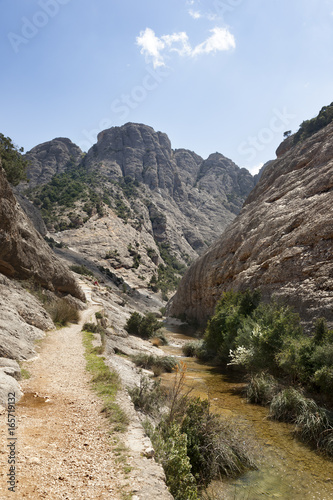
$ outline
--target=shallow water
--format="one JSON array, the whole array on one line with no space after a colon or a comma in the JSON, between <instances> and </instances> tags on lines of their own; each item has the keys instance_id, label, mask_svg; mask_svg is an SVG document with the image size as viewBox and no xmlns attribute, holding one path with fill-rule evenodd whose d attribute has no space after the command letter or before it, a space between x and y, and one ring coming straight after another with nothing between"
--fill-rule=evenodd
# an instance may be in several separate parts
<instances>
[{"instance_id":1,"label":"shallow water","mask_svg":"<svg viewBox=\"0 0 333 500\"><path fill-rule=\"evenodd\" d=\"M258 471L250 471L238 478L214 483L211 488L215 499L255 500L265 498L275 498L297 500L333 500L333 462L328 460L294 438L292 433L293 425L268 420L268 409L255 405L248 404L241 394L244 384L236 381L232 381L220 373L213 367L196 361L192 358L183 358L187 366L187 383L189 387L193 387L192 395L209 398L212 411L226 416L236 418L237 423L258 449L260 456L260 465ZM181 345L186 341L194 338L180 333L180 329L166 325L166 333L171 345L163 347L164 353L182 357ZM172 375L166 374L163 378L167 384Z\"/></svg>"}]
</instances>

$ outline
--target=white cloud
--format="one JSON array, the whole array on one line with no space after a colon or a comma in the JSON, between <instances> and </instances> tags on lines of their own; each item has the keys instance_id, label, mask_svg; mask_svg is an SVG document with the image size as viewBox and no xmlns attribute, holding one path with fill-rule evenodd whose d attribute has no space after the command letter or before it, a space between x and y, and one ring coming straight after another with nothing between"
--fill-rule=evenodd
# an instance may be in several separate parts
<instances>
[{"instance_id":1,"label":"white cloud","mask_svg":"<svg viewBox=\"0 0 333 500\"><path fill-rule=\"evenodd\" d=\"M175 51L181 56L191 55L192 50L189 41L188 36L184 31L179 33L175 33L171 35L165 35L161 37L161 38L170 51ZM178 44L178 47L173 45Z\"/></svg>"},{"instance_id":2,"label":"white cloud","mask_svg":"<svg viewBox=\"0 0 333 500\"><path fill-rule=\"evenodd\" d=\"M188 12L190 16L194 19L200 19L202 16L199 11L195 11L191 9Z\"/></svg>"},{"instance_id":3,"label":"white cloud","mask_svg":"<svg viewBox=\"0 0 333 500\"><path fill-rule=\"evenodd\" d=\"M212 52L225 51L235 48L236 45L234 36L225 28L216 27L210 30L212 34L207 40L200 44L195 47L192 53L193 57L194 56L205 53L207 54Z\"/></svg>"},{"instance_id":4,"label":"white cloud","mask_svg":"<svg viewBox=\"0 0 333 500\"><path fill-rule=\"evenodd\" d=\"M144 55L147 60L152 59L154 68L165 65L163 58L160 52L164 49L165 45L163 41L155 35L154 31L150 28L146 28L146 30L140 32L140 36L136 38L137 43L141 48L140 53Z\"/></svg>"},{"instance_id":5,"label":"white cloud","mask_svg":"<svg viewBox=\"0 0 333 500\"><path fill-rule=\"evenodd\" d=\"M222 28L216 27L209 31L213 34L202 43L192 48L187 33L185 32L174 33L170 35L164 35L159 38L152 29L148 28L140 32L140 36L136 38L137 45L141 48L140 53L144 55L147 62L152 61L154 68L165 66L165 57L168 52L175 52L182 57L194 57L203 54L215 53L221 51L227 51L233 49L236 45L234 36L229 32L227 28Z\"/></svg>"},{"instance_id":6,"label":"white cloud","mask_svg":"<svg viewBox=\"0 0 333 500\"><path fill-rule=\"evenodd\" d=\"M208 19L209 21L213 21L217 19L217 14L209 12L207 13L201 13L201 12L196 10L190 9L189 11L188 9L188 14L194 19L196 20L204 18L204 19Z\"/></svg>"}]
</instances>

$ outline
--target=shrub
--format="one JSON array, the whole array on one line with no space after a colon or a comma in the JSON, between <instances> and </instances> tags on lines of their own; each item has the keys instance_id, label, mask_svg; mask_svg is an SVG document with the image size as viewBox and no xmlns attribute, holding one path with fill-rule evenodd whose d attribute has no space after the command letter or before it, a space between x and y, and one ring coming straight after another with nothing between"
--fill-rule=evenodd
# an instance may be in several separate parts
<instances>
[{"instance_id":1,"label":"shrub","mask_svg":"<svg viewBox=\"0 0 333 500\"><path fill-rule=\"evenodd\" d=\"M144 353L140 353L140 354L132 356L132 360L136 365L145 369L151 369L155 372L160 370L160 373L167 372L171 373L176 366L177 362L174 357L168 356L156 356Z\"/></svg>"},{"instance_id":2,"label":"shrub","mask_svg":"<svg viewBox=\"0 0 333 500\"><path fill-rule=\"evenodd\" d=\"M300 338L287 338L284 341L280 352L276 354L276 358L277 364L284 374L288 376L291 383L294 383L298 381L303 382L307 382L310 378L313 372L313 363L311 359L313 351L313 344L310 338L306 337Z\"/></svg>"},{"instance_id":3,"label":"shrub","mask_svg":"<svg viewBox=\"0 0 333 500\"><path fill-rule=\"evenodd\" d=\"M306 397L299 391L293 388L286 388L276 395L273 399L270 406L270 417L276 420L287 422L295 423L298 416L306 410L308 405Z\"/></svg>"},{"instance_id":4,"label":"shrub","mask_svg":"<svg viewBox=\"0 0 333 500\"><path fill-rule=\"evenodd\" d=\"M323 366L322 368L316 371L313 377L313 381L320 390L322 392L331 396L333 391L333 367Z\"/></svg>"},{"instance_id":5,"label":"shrub","mask_svg":"<svg viewBox=\"0 0 333 500\"><path fill-rule=\"evenodd\" d=\"M128 388L128 392L136 409L141 411L149 415L154 416L158 415L160 411L162 405L165 403L166 397L165 391L162 389L160 380L156 380L152 383L146 376L142 375L140 379L140 385L133 388Z\"/></svg>"},{"instance_id":6,"label":"shrub","mask_svg":"<svg viewBox=\"0 0 333 500\"><path fill-rule=\"evenodd\" d=\"M250 403L265 405L270 404L273 398L277 394L279 387L277 381L270 374L266 373L260 373L252 377L246 389L246 394L247 398Z\"/></svg>"},{"instance_id":7,"label":"shrub","mask_svg":"<svg viewBox=\"0 0 333 500\"><path fill-rule=\"evenodd\" d=\"M307 399L307 404L299 413L296 420L296 431L304 441L312 443L319 447L321 446L323 436L327 430L332 429L328 413L325 409L318 407L314 400L311 399Z\"/></svg>"},{"instance_id":8,"label":"shrub","mask_svg":"<svg viewBox=\"0 0 333 500\"><path fill-rule=\"evenodd\" d=\"M18 149L12 142L12 141L9 137L5 137L1 132L0 134L0 157L1 163L6 175L8 182L15 186L21 181L27 181L27 177L26 172L28 165L28 161L23 158L21 154L23 152L23 148Z\"/></svg>"},{"instance_id":9,"label":"shrub","mask_svg":"<svg viewBox=\"0 0 333 500\"><path fill-rule=\"evenodd\" d=\"M93 323L85 323L82 328L84 331L94 333L102 333L100 332L104 330L103 329L100 325Z\"/></svg>"},{"instance_id":10,"label":"shrub","mask_svg":"<svg viewBox=\"0 0 333 500\"><path fill-rule=\"evenodd\" d=\"M153 313L147 313L143 316L137 312L132 313L125 326L125 329L129 334L138 336L144 339L148 339L154 336L155 333L162 327L163 323L157 320Z\"/></svg>"},{"instance_id":11,"label":"shrub","mask_svg":"<svg viewBox=\"0 0 333 500\"><path fill-rule=\"evenodd\" d=\"M70 266L70 268L72 271L78 274L88 276L94 276L92 272L85 266L83 265L74 265Z\"/></svg>"},{"instance_id":12,"label":"shrub","mask_svg":"<svg viewBox=\"0 0 333 500\"><path fill-rule=\"evenodd\" d=\"M167 485L175 500L198 500L196 482L191 472L191 467L190 460L187 454L187 439L186 434L182 433L178 424L172 423L166 435L156 433L152 436L152 440L156 453L156 458L162 465L165 472Z\"/></svg>"},{"instance_id":13,"label":"shrub","mask_svg":"<svg viewBox=\"0 0 333 500\"><path fill-rule=\"evenodd\" d=\"M247 447L243 443L234 427L234 422L230 422L209 412L209 401L197 398L191 399L187 408L181 426L181 431L187 435L187 451L192 467L192 473L196 479L197 483L201 485L208 485L212 479L218 478L222 475L232 475L237 474L248 468L256 468L254 459Z\"/></svg>"},{"instance_id":14,"label":"shrub","mask_svg":"<svg viewBox=\"0 0 333 500\"><path fill-rule=\"evenodd\" d=\"M203 341L201 340L192 340L194 341L190 341L183 345L182 350L184 356L187 357L199 357L198 355L200 352L203 346Z\"/></svg>"},{"instance_id":15,"label":"shrub","mask_svg":"<svg viewBox=\"0 0 333 500\"><path fill-rule=\"evenodd\" d=\"M74 308L71 304L64 299L58 299L51 302L45 304L45 308L50 315L54 323L58 325L65 326L69 323L79 323L79 314L78 310Z\"/></svg>"}]
</instances>

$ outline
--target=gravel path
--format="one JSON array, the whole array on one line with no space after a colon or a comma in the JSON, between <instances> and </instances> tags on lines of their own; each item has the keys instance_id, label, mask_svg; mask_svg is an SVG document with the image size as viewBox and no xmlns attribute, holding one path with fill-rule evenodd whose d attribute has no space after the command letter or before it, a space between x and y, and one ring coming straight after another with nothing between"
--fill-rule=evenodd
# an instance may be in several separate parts
<instances>
[{"instance_id":1,"label":"gravel path","mask_svg":"<svg viewBox=\"0 0 333 500\"><path fill-rule=\"evenodd\" d=\"M117 456L111 446L108 423L101 413L101 402L88 386L90 377L85 370L84 351L80 332L83 323L89 320L98 307L94 305L82 313L80 324L50 332L42 342L38 358L25 365L33 377L22 383L25 396L16 409L17 441L16 448L18 457L16 493L8 492L6 484L8 469L6 452L1 454L0 484L0 498L36 499L120 499L131 498L125 495L132 489L121 464L117 462ZM1 450L6 450L7 429L1 425ZM1 420L5 420L6 415L1 415Z\"/></svg>"}]
</instances>

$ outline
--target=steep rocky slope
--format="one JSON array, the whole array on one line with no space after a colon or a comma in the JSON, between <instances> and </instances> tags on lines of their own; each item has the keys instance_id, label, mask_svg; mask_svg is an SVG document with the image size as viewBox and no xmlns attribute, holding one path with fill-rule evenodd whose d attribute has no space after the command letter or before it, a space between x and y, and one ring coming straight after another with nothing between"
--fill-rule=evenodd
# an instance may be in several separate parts
<instances>
[{"instance_id":1,"label":"steep rocky slope","mask_svg":"<svg viewBox=\"0 0 333 500\"><path fill-rule=\"evenodd\" d=\"M222 292L230 289L261 288L264 298L274 294L285 299L297 309L305 321L322 315L333 323L333 124L331 124L305 140L294 145L290 137L278 150L279 158L268 165L259 182L247 199L241 212L216 243L189 268L169 306L169 315L183 316L203 322L213 313L214 307Z\"/></svg>"},{"instance_id":2,"label":"steep rocky slope","mask_svg":"<svg viewBox=\"0 0 333 500\"><path fill-rule=\"evenodd\" d=\"M232 161L217 153L204 160L194 153L186 150L172 150L170 140L166 134L154 131L151 127L140 124L129 123L121 127L115 127L99 133L97 144L87 153L86 163L90 169L98 169L108 180L117 181L122 179L135 181L138 185L142 202L147 197L149 201L148 208L150 218L156 218L154 212L162 213L161 221L152 226L157 239L163 240L168 239L181 252L190 253L190 256L200 253L215 239L217 230L221 230L234 218L234 214L238 212L246 196L254 186L254 180L249 172L236 166ZM141 214L147 210L147 203L143 203L139 210Z\"/></svg>"},{"instance_id":3,"label":"steep rocky slope","mask_svg":"<svg viewBox=\"0 0 333 500\"><path fill-rule=\"evenodd\" d=\"M41 210L48 229L56 239L104 266L115 270L123 275L136 286L145 285L153 278L158 276L158 266L165 265L176 259L172 273L196 258L209 246L238 213L246 197L254 186L256 180L246 169L242 169L219 153L212 154L206 161L193 152L183 149L173 150L168 136L142 124L129 123L121 127L114 127L100 133L97 142L80 161L80 151L75 150L74 145L63 139L57 139L36 147L26 155L31 163L29 173L30 185L38 187L30 191L30 197ZM60 173L46 184L51 174Z\"/></svg>"},{"instance_id":4,"label":"steep rocky slope","mask_svg":"<svg viewBox=\"0 0 333 500\"><path fill-rule=\"evenodd\" d=\"M44 287L65 293L68 293L80 299L84 299L82 292L73 275L55 256L39 233L36 231L31 222L21 208L16 199L0 165L0 272L6 276L22 279L32 278Z\"/></svg>"},{"instance_id":5,"label":"steep rocky slope","mask_svg":"<svg viewBox=\"0 0 333 500\"><path fill-rule=\"evenodd\" d=\"M81 149L66 138L57 138L50 141L38 145L29 151L24 157L29 161L28 179L29 177L29 186L34 187L37 185L47 183L56 174L62 173L71 165L76 165L81 161L82 153Z\"/></svg>"}]
</instances>

